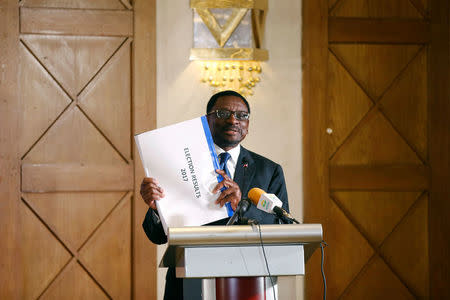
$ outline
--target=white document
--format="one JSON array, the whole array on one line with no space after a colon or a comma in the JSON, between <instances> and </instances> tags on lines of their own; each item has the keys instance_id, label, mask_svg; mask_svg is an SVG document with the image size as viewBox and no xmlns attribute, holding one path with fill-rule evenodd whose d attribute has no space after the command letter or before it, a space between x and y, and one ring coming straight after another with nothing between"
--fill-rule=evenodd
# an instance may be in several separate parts
<instances>
[{"instance_id":1,"label":"white document","mask_svg":"<svg viewBox=\"0 0 450 300\"><path fill-rule=\"evenodd\" d=\"M228 217L226 207L221 207L214 202L221 193L211 194L212 190L222 178L214 171L218 168L218 161L206 116L198 118L136 135L135 140L147 177L153 177L157 179L160 185L164 189L165 197L156 202L159 215L167 235L167 227L199 226Z\"/></svg>"}]
</instances>

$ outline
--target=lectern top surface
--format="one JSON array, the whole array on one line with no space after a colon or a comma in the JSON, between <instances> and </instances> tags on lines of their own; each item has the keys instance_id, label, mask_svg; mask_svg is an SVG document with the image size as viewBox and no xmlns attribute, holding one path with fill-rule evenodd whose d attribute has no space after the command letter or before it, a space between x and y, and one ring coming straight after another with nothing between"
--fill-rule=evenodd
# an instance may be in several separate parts
<instances>
[{"instance_id":1,"label":"lectern top surface","mask_svg":"<svg viewBox=\"0 0 450 300\"><path fill-rule=\"evenodd\" d=\"M191 227L169 228L168 241L170 246L184 246L233 245L254 245L260 243L259 226L241 225L236 225L232 226L199 226ZM261 234L264 244L299 244L320 243L322 240L322 228L321 224L294 224L282 225L272 224L270 225L261 225Z\"/></svg>"}]
</instances>

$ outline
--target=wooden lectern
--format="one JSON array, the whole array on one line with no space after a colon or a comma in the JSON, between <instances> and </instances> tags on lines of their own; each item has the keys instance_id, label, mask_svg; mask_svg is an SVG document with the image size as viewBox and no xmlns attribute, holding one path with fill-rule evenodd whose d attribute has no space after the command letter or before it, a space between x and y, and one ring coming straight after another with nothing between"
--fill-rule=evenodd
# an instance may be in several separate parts
<instances>
[{"instance_id":1,"label":"wooden lectern","mask_svg":"<svg viewBox=\"0 0 450 300\"><path fill-rule=\"evenodd\" d=\"M305 275L305 263L322 241L322 226L318 224L301 224L273 225L261 225L261 235L264 247L264 251L261 244L259 229L257 225L209 226L169 228L168 237L168 247L160 263L160 267L176 267L176 277L183 278L202 278L202 300L272 299L277 291L276 286L272 287L272 282L276 282L276 276ZM264 256L264 252L272 279L270 280Z\"/></svg>"}]
</instances>

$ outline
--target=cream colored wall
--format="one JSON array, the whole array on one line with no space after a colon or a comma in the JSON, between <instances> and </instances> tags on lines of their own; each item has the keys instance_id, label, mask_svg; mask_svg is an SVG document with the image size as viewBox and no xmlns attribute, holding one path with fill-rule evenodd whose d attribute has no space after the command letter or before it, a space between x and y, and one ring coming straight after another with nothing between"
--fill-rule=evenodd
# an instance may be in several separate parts
<instances>
[{"instance_id":1,"label":"cream colored wall","mask_svg":"<svg viewBox=\"0 0 450 300\"><path fill-rule=\"evenodd\" d=\"M269 0L269 8L266 20L265 48L269 51L270 60L262 64L263 71L260 82L254 90L256 95L248 97L252 112L249 133L242 145L281 164L286 176L291 212L302 220L302 163L301 134L302 130L301 115L301 44L301 0ZM205 113L206 103L213 91L205 84L200 82L200 67L198 63L189 61L189 53L192 43L192 14L188 0L157 0L157 123L158 127L197 117ZM302 299L302 278L295 280L283 278L280 282L280 299ZM164 288L165 269L158 272L158 299L162 299ZM165 248L161 246L158 250L159 260Z\"/></svg>"}]
</instances>

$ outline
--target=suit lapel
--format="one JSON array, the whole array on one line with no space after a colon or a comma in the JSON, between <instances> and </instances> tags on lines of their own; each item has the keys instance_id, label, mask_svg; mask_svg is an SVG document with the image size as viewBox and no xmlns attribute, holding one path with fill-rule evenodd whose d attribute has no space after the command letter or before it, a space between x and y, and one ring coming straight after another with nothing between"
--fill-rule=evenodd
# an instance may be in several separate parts
<instances>
[{"instance_id":1,"label":"suit lapel","mask_svg":"<svg viewBox=\"0 0 450 300\"><path fill-rule=\"evenodd\" d=\"M239 156L236 168L234 181L239 185L243 198L247 198L248 191L251 187L250 184L251 184L256 173L256 164L249 152L249 151L242 147L241 148L241 152ZM246 217L257 220L264 220L267 216L262 210L258 209L252 204L249 209L245 214L245 218ZM264 221L261 223L271 223L270 221L268 222Z\"/></svg>"},{"instance_id":2,"label":"suit lapel","mask_svg":"<svg viewBox=\"0 0 450 300\"><path fill-rule=\"evenodd\" d=\"M236 167L234 180L239 186L241 190L243 197L246 197L249 189L249 186L255 174L256 166L253 159L248 150L241 146L241 151L237 163Z\"/></svg>"}]
</instances>

